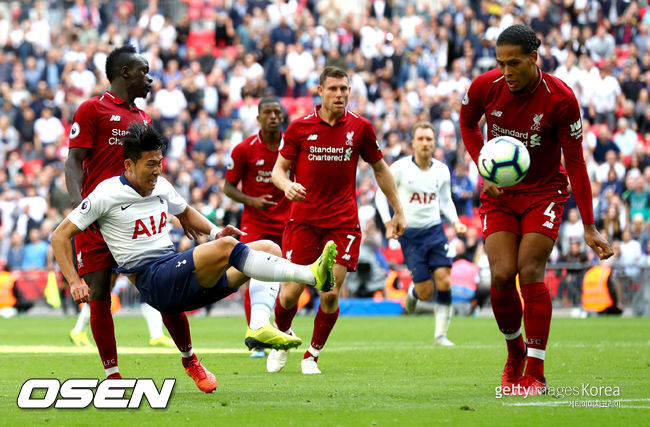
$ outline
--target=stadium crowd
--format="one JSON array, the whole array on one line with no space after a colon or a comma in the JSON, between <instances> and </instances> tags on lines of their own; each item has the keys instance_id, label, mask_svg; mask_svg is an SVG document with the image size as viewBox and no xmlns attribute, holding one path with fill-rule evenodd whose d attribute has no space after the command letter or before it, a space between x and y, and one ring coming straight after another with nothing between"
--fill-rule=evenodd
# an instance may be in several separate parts
<instances>
[{"instance_id":1,"label":"stadium crowd","mask_svg":"<svg viewBox=\"0 0 650 427\"><path fill-rule=\"evenodd\" d=\"M242 207L224 195L224 176L233 146L258 130L256 102L263 96L278 96L287 112L286 123L307 113L318 102L318 76L326 65L338 65L349 71L351 88L350 108L371 120L388 164L410 153L411 127L418 121L433 122L437 139L435 157L448 165L452 174L452 193L459 215L471 228L467 236L458 239L447 226L453 254L487 268L481 247L481 225L477 215L479 174L462 144L458 122L461 100L473 78L496 66L495 43L500 30L517 22L531 26L541 40L539 67L560 77L574 90L583 112L584 154L591 180L596 224L614 244L617 260L629 266L624 273L638 281L642 266L650 266L650 9L646 1L536 0L497 1L477 0L432 1L384 0L362 2L358 10L344 10L337 0L238 0L136 1L98 0L2 2L0 13L0 263L13 270L54 270L48 237L70 209L63 173L72 116L81 102L106 90L109 85L104 73L105 56L115 47L130 43L148 60L154 83L151 95L140 103L169 142L165 172L186 199L215 224L238 224ZM360 162L357 181L359 215L364 233L360 262L372 268L389 266L396 242L385 240L373 200L376 187L369 165ZM569 200L552 261L597 263L583 241L583 230L573 198ZM369 274L383 288L384 274ZM345 295L360 294L358 277L356 285ZM180 247L192 244L177 233Z\"/></svg>"}]
</instances>

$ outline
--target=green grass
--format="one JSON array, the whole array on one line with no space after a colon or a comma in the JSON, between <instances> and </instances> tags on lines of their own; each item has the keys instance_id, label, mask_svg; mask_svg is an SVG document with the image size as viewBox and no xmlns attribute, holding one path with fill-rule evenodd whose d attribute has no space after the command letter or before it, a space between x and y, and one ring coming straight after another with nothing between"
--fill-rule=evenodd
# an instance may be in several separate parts
<instances>
[{"instance_id":1,"label":"green grass","mask_svg":"<svg viewBox=\"0 0 650 427\"><path fill-rule=\"evenodd\" d=\"M28 378L103 378L97 354L7 352L7 346L69 346L67 335L75 320L69 318L26 318L0 319L0 425L189 425L237 426L242 425L338 425L361 426L452 424L457 425L638 425L647 423L650 404L650 318L624 318L553 319L545 372L550 386L574 387L586 383L598 386L620 386L621 398L621 408L570 408L568 401L601 400L606 398L576 397L554 398L550 396L495 399L495 388L499 383L506 352L504 342L492 318L453 318L449 336L457 345L451 349L432 346L433 316L375 318L340 318L319 361L322 376L307 376L300 373L301 351L293 351L284 370L276 374L266 373L264 359L249 359L246 352L201 352L201 348L243 350L244 322L242 318L191 318L193 341L199 358L218 377L219 387L214 394L201 393L182 369L179 356L175 352L156 354L121 354L119 358L122 375L153 378L159 387L166 377L178 378L167 410L151 410L145 402L140 410L22 410L16 407L16 399L21 386ZM115 319L118 344L126 351L127 347L145 347L148 336L143 318L119 317ZM293 328L308 346L313 322L310 317L298 317Z\"/></svg>"}]
</instances>

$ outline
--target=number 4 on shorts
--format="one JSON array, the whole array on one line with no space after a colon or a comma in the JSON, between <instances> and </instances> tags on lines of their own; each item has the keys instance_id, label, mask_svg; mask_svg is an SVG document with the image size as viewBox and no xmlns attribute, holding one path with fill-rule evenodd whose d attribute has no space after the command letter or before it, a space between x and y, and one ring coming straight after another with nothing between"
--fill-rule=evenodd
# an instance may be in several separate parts
<instances>
[{"instance_id":1,"label":"number 4 on shorts","mask_svg":"<svg viewBox=\"0 0 650 427\"><path fill-rule=\"evenodd\" d=\"M556 216L555 212L552 210L555 205L555 202L550 202L545 211L544 210L544 215L549 217L549 220L545 221L546 222L542 225L545 227L550 228L548 229L553 229Z\"/></svg>"}]
</instances>

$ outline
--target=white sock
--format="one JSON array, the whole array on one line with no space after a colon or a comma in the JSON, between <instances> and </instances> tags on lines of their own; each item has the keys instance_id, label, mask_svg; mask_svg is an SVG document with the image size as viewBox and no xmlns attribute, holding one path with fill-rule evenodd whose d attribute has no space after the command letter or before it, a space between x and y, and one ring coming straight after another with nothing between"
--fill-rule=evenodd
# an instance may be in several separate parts
<instances>
[{"instance_id":1,"label":"white sock","mask_svg":"<svg viewBox=\"0 0 650 427\"><path fill-rule=\"evenodd\" d=\"M437 304L435 308L435 316L436 320L435 331L435 337L446 336L449 327L450 321L452 314L452 305L443 305Z\"/></svg>"},{"instance_id":2,"label":"white sock","mask_svg":"<svg viewBox=\"0 0 650 427\"><path fill-rule=\"evenodd\" d=\"M79 312L77 321L73 330L76 333L80 333L86 331L90 321L90 303L85 303Z\"/></svg>"},{"instance_id":3,"label":"white sock","mask_svg":"<svg viewBox=\"0 0 650 427\"><path fill-rule=\"evenodd\" d=\"M273 308L279 291L280 283L276 282L265 282L255 279L250 279L249 291L251 307L251 318L249 326L253 331L263 327L269 322L271 311Z\"/></svg>"},{"instance_id":4,"label":"white sock","mask_svg":"<svg viewBox=\"0 0 650 427\"><path fill-rule=\"evenodd\" d=\"M163 324L161 314L154 308L148 304L143 302L140 307L142 314L146 321L149 330L150 338L155 339L160 338L163 334Z\"/></svg>"},{"instance_id":5,"label":"white sock","mask_svg":"<svg viewBox=\"0 0 650 427\"><path fill-rule=\"evenodd\" d=\"M509 334L504 333L504 338L507 340L512 340L518 338L521 334L521 326L516 332Z\"/></svg>"},{"instance_id":6,"label":"white sock","mask_svg":"<svg viewBox=\"0 0 650 427\"><path fill-rule=\"evenodd\" d=\"M545 358L545 350L537 349L528 347L527 352L527 356L530 357L534 357L539 359L543 361Z\"/></svg>"},{"instance_id":7,"label":"white sock","mask_svg":"<svg viewBox=\"0 0 650 427\"><path fill-rule=\"evenodd\" d=\"M267 282L293 282L309 284L313 286L316 282L314 275L308 266L294 264L283 258L264 252L250 249L250 250L240 271L246 275L252 278Z\"/></svg>"},{"instance_id":8,"label":"white sock","mask_svg":"<svg viewBox=\"0 0 650 427\"><path fill-rule=\"evenodd\" d=\"M318 357L321 351L322 350L315 349L311 344L308 350L311 355L315 358Z\"/></svg>"},{"instance_id":9,"label":"white sock","mask_svg":"<svg viewBox=\"0 0 650 427\"><path fill-rule=\"evenodd\" d=\"M191 357L194 353L192 348L191 348L187 351L182 351L180 352L183 358L187 358Z\"/></svg>"},{"instance_id":10,"label":"white sock","mask_svg":"<svg viewBox=\"0 0 650 427\"><path fill-rule=\"evenodd\" d=\"M112 374L117 373L119 373L119 369L116 365L115 367L107 368L105 369L105 373L107 377Z\"/></svg>"}]
</instances>

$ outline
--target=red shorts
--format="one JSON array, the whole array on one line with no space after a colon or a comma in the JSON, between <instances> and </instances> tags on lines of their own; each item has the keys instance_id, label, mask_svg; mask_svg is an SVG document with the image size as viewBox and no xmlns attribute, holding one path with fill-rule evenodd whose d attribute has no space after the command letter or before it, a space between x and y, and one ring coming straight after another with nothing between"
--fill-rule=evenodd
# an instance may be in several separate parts
<instances>
[{"instance_id":1,"label":"red shorts","mask_svg":"<svg viewBox=\"0 0 650 427\"><path fill-rule=\"evenodd\" d=\"M554 240L557 240L565 202L570 198L567 190L554 189L544 193L529 194L525 193L510 193L506 192L496 199L488 197L485 193L481 194L481 204L479 212L483 225L483 239L494 232L503 231L509 231L521 236L527 233L535 232L543 234Z\"/></svg>"},{"instance_id":2,"label":"red shorts","mask_svg":"<svg viewBox=\"0 0 650 427\"><path fill-rule=\"evenodd\" d=\"M355 271L357 267L360 246L361 232L359 227L335 229L317 227L306 224L296 223L292 221L288 223L283 235L283 255L293 263L305 265L313 263L320 255L326 242L332 240L337 244L338 255L335 262L346 267L348 270Z\"/></svg>"},{"instance_id":3,"label":"red shorts","mask_svg":"<svg viewBox=\"0 0 650 427\"><path fill-rule=\"evenodd\" d=\"M260 240L268 240L272 241L282 247L282 243L283 237L280 233L280 235L255 234L250 232L243 236L240 236L239 241L245 244Z\"/></svg>"},{"instance_id":4,"label":"red shorts","mask_svg":"<svg viewBox=\"0 0 650 427\"><path fill-rule=\"evenodd\" d=\"M97 271L115 266L116 264L100 232L83 231L74 237L74 244L78 273L80 276Z\"/></svg>"}]
</instances>

